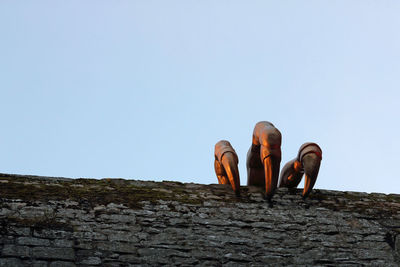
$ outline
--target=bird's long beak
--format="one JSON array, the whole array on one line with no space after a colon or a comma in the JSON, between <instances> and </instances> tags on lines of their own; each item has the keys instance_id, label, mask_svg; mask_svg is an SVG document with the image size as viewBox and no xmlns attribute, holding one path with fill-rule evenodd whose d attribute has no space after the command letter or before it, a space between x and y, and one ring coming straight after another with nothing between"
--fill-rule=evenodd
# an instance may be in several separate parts
<instances>
[{"instance_id":1,"label":"bird's long beak","mask_svg":"<svg viewBox=\"0 0 400 267\"><path fill-rule=\"evenodd\" d=\"M265 157L263 162L264 166L265 176L265 182L266 196L268 200L272 200L271 199L275 192L277 187L279 175L279 171L281 158L273 155L269 155L271 156Z\"/></svg>"},{"instance_id":2,"label":"bird's long beak","mask_svg":"<svg viewBox=\"0 0 400 267\"><path fill-rule=\"evenodd\" d=\"M233 153L229 152L228 152L223 155L222 160L222 164L224 168L229 180L232 187L232 188L237 196L240 196L240 179L237 159Z\"/></svg>"},{"instance_id":3,"label":"bird's long beak","mask_svg":"<svg viewBox=\"0 0 400 267\"><path fill-rule=\"evenodd\" d=\"M302 160L303 168L304 166L305 178L305 182L303 192L303 198L306 198L311 192L316 182L320 166L321 160L321 158L316 155L317 154L311 153L306 155L305 155Z\"/></svg>"}]
</instances>

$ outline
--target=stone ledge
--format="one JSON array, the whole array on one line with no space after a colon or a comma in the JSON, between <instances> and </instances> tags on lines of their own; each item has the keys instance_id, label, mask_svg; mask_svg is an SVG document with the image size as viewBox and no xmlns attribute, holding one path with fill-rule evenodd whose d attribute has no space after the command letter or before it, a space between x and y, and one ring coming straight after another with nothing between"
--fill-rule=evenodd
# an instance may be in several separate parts
<instances>
[{"instance_id":1,"label":"stone ledge","mask_svg":"<svg viewBox=\"0 0 400 267\"><path fill-rule=\"evenodd\" d=\"M85 266L89 265L126 266L130 264L139 264L144 266L165 265L183 265L266 266L332 265L355 266L363 265L396 266L400 265L400 195L322 190L314 190L309 199L302 201L301 190L279 189L274 197L274 202L272 207L263 199L261 190L254 187L242 187L243 197L236 198L229 186L171 182L154 182L118 179L76 179L0 174L0 266Z\"/></svg>"},{"instance_id":2,"label":"stone ledge","mask_svg":"<svg viewBox=\"0 0 400 267\"><path fill-rule=\"evenodd\" d=\"M147 202L155 203L159 201L175 201L186 204L207 205L207 201L254 203L265 203L261 188L241 186L242 197L236 198L229 186L214 184L208 185L167 181L160 182L118 179L73 179L58 177L51 177L29 176L9 174L0 174L0 198L19 199L26 201L49 201L68 200L70 206L78 205L82 207L89 206L107 205L111 203L120 204L132 208L140 208ZM285 202L290 201L306 207L310 205L331 209L368 214L379 213L386 215L395 214L400 210L400 194L369 193L315 189L307 200L303 201L300 196L301 189L290 190L285 188L280 188L274 196L273 203L278 206L281 200ZM102 208L98 208L99 213Z\"/></svg>"}]
</instances>

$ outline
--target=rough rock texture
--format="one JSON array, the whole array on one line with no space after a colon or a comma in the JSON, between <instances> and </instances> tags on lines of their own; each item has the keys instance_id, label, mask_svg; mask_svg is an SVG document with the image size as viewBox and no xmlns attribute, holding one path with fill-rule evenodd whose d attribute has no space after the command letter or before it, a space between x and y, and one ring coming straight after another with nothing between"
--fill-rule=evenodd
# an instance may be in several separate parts
<instances>
[{"instance_id":1,"label":"rough rock texture","mask_svg":"<svg viewBox=\"0 0 400 267\"><path fill-rule=\"evenodd\" d=\"M299 190L279 189L271 206L263 199L259 188L242 187L243 196L238 200L229 186L170 182L161 183L116 179L104 179L100 180L55 178L0 174L0 266L152 266L156 265L249 266L282 265L357 266L364 265L387 266L400 266L400 195L371 194L322 190L314 190L309 199L302 201Z\"/></svg>"}]
</instances>

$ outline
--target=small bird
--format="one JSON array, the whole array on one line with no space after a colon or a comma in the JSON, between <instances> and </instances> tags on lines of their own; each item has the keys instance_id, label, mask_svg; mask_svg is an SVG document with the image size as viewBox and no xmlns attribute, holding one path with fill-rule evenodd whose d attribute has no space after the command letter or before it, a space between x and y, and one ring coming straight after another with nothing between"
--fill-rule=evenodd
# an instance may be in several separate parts
<instances>
[{"instance_id":1,"label":"small bird","mask_svg":"<svg viewBox=\"0 0 400 267\"><path fill-rule=\"evenodd\" d=\"M303 144L300 148L298 154L296 158L286 163L282 169L279 183L279 187L296 188L300 182L302 178L305 172L305 183L302 195L304 199L309 195L313 188L317 179L318 174L322 158L322 151L318 144L310 142Z\"/></svg>"}]
</instances>

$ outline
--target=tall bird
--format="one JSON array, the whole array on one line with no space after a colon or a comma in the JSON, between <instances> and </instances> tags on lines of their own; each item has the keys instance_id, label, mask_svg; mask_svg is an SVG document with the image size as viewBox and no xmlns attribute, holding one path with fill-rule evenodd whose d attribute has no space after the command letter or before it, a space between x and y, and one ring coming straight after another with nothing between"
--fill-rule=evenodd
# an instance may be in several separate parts
<instances>
[{"instance_id":1,"label":"tall bird","mask_svg":"<svg viewBox=\"0 0 400 267\"><path fill-rule=\"evenodd\" d=\"M240 196L240 178L238 168L238 161L239 163L238 157L235 151L231 145L229 141L223 140L217 142L215 146L215 159L214 163L215 171L219 184L231 184L232 188L236 195L236 196Z\"/></svg>"},{"instance_id":2,"label":"tall bird","mask_svg":"<svg viewBox=\"0 0 400 267\"><path fill-rule=\"evenodd\" d=\"M309 195L313 188L317 179L318 174L322 158L322 151L318 144L310 142L303 144L300 148L298 154L296 158L286 163L282 170L279 185L281 187L296 188L300 182L302 178L305 172L305 183L302 195L304 199Z\"/></svg>"},{"instance_id":3,"label":"tall bird","mask_svg":"<svg viewBox=\"0 0 400 267\"><path fill-rule=\"evenodd\" d=\"M248 180L247 184L256 186L265 187L265 196L270 201L274 194L277 187L281 158L281 133L273 124L267 121L261 121L256 124L252 136L252 144L247 154L247 161L246 163L248 176Z\"/></svg>"}]
</instances>

